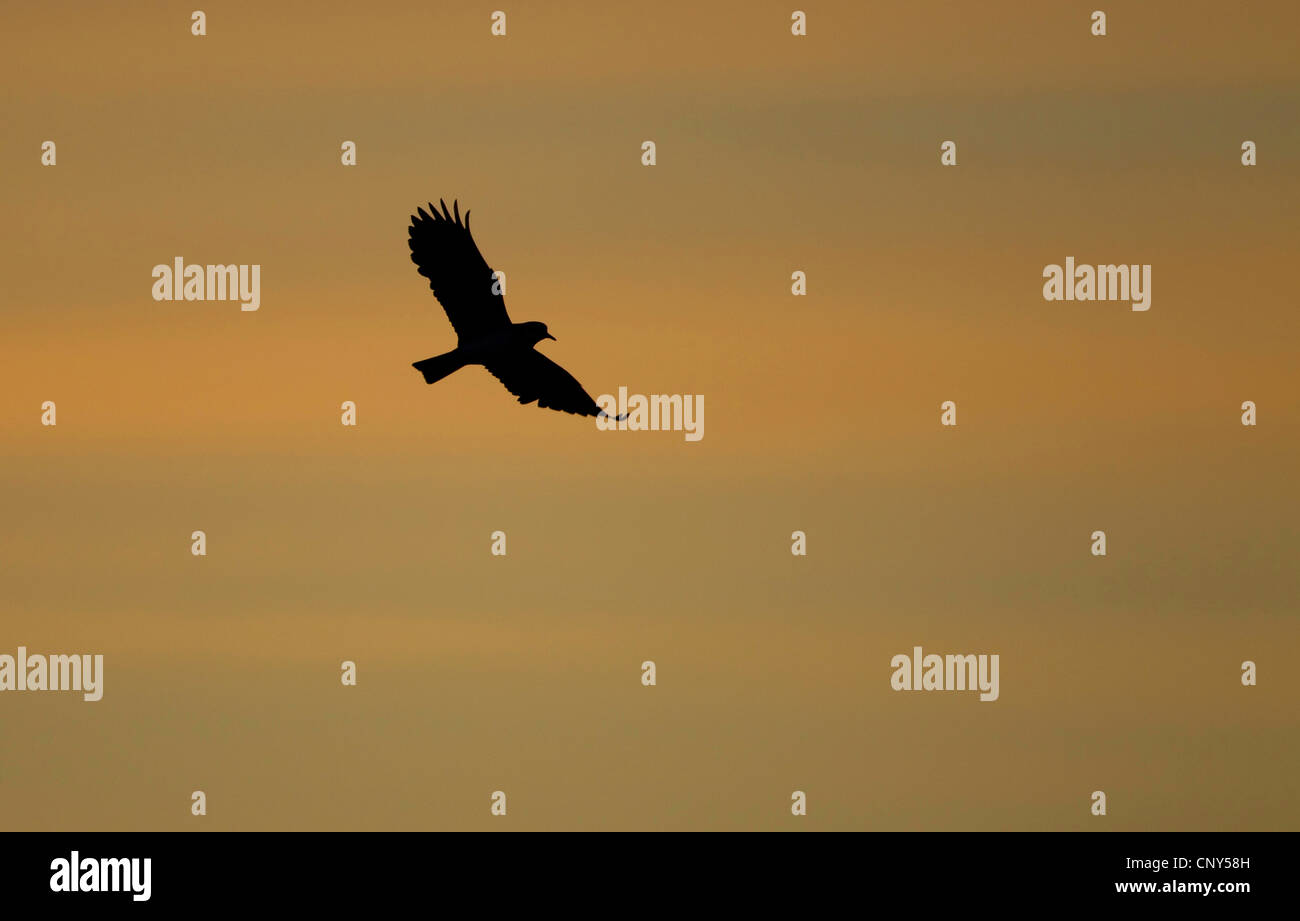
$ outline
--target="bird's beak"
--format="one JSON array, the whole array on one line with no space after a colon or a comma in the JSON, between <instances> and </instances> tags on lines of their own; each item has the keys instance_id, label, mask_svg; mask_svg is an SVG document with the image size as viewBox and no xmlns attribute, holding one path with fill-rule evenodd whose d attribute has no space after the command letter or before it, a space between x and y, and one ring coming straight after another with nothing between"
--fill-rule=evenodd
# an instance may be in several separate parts
<instances>
[{"instance_id":1,"label":"bird's beak","mask_svg":"<svg viewBox=\"0 0 1300 921\"><path fill-rule=\"evenodd\" d=\"M546 338L550 339L553 341L558 341L554 336L547 333Z\"/></svg>"}]
</instances>

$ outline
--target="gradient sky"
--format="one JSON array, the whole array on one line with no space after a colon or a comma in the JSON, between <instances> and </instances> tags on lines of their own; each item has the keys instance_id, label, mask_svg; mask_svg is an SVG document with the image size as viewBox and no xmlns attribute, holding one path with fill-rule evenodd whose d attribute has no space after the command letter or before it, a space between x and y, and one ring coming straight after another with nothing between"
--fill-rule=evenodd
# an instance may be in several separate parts
<instances>
[{"instance_id":1,"label":"gradient sky","mask_svg":"<svg viewBox=\"0 0 1300 921\"><path fill-rule=\"evenodd\" d=\"M488 6L207 3L208 36L189 35L190 4L35 4L6 10L0 378L0 652L104 653L106 695L0 694L0 827L22 829L1295 829L1300 818L1297 593L1300 334L1292 266L1300 239L1300 10L1294 3L833 3L808 6L809 36L789 35L790 3L509 3L507 37L491 38ZM547 351L591 391L704 394L706 434L598 432L592 422L519 405L481 368L427 387L409 363L451 348L454 335L405 246L412 208L439 196L473 209L475 238L491 266L506 272L512 319L548 322ZM889 659L917 645L938 653L999 653L1002 697L891 691ZM262 306L152 301L150 268L179 256L196 263L261 263ZM1041 268L1066 260L1152 264L1153 306L1043 301ZM1089 11L1107 9L1110 35L1089 36ZM959 167L939 167L939 142L958 142ZM1107 791L1109 816L1089 816L1089 793ZM341 660L358 662L358 687L339 685ZM191 530L208 532L208 557L189 554ZM789 554L791 530L808 532L808 557ZM505 820L488 816L495 789L510 796ZM1107 531L1109 556L1089 555L1092 530ZM1240 686L1242 660L1258 662L1259 686ZM489 556L493 530L508 532L508 557ZM808 792L808 817L789 816L794 789ZM40 426L41 401L57 401L58 427ZM659 686L640 686L642 660L657 661ZM341 401L357 402L359 426L339 425ZM939 403L952 399L960 425L940 427ZM45 139L58 143L58 167L38 165ZM339 165L342 140L358 143L358 166ZM790 296L793 270L808 272L808 297ZM1258 403L1259 426L1240 425L1241 401ZM194 789L208 793L209 816L189 815ZM658 166L640 166L644 139L657 141ZM1258 167L1238 162L1245 139L1258 143Z\"/></svg>"}]
</instances>

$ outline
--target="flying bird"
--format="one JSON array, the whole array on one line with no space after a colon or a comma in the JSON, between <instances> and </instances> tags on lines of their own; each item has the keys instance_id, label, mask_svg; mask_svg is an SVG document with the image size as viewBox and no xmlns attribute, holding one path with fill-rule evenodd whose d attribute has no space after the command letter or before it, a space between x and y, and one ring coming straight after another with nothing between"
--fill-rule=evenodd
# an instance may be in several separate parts
<instances>
[{"instance_id":1,"label":"flying bird","mask_svg":"<svg viewBox=\"0 0 1300 921\"><path fill-rule=\"evenodd\" d=\"M467 365L481 364L524 404L536 401L539 406L584 416L608 417L573 376L534 347L544 339L555 340L543 322L513 323L508 316L501 287L471 236L468 209L462 220L455 200L451 212L440 198L441 210L430 204L411 217L408 240L412 260L440 302L459 340L454 350L412 364L430 385Z\"/></svg>"}]
</instances>

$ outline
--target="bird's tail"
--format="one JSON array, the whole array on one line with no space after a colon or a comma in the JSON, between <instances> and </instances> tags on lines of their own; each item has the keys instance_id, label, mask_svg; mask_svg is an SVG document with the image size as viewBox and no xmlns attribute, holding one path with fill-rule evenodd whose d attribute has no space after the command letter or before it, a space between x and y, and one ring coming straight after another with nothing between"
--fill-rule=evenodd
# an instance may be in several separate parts
<instances>
[{"instance_id":1,"label":"bird's tail","mask_svg":"<svg viewBox=\"0 0 1300 921\"><path fill-rule=\"evenodd\" d=\"M444 354L413 363L413 367L421 372L427 384L433 384L463 367L467 363L457 349Z\"/></svg>"}]
</instances>

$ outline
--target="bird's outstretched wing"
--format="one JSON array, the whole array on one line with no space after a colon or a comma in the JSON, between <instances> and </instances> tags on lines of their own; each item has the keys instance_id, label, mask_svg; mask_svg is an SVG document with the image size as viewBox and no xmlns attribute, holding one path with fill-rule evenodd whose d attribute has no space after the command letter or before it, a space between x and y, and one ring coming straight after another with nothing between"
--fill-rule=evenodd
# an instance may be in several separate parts
<instances>
[{"instance_id":1,"label":"bird's outstretched wing","mask_svg":"<svg viewBox=\"0 0 1300 921\"><path fill-rule=\"evenodd\" d=\"M600 416L604 412L572 375L541 353L531 348L510 351L484 364L488 369L523 405L537 400L539 406L584 416Z\"/></svg>"},{"instance_id":2,"label":"bird's outstretched wing","mask_svg":"<svg viewBox=\"0 0 1300 921\"><path fill-rule=\"evenodd\" d=\"M451 213L441 199L442 213L430 203L428 212L421 208L412 216L408 242L412 260L418 267L418 272L429 280L431 289L443 307L459 339L465 341L499 332L510 325L502 294L495 294L493 272L480 253L470 233L468 210L462 223L455 201Z\"/></svg>"}]
</instances>

